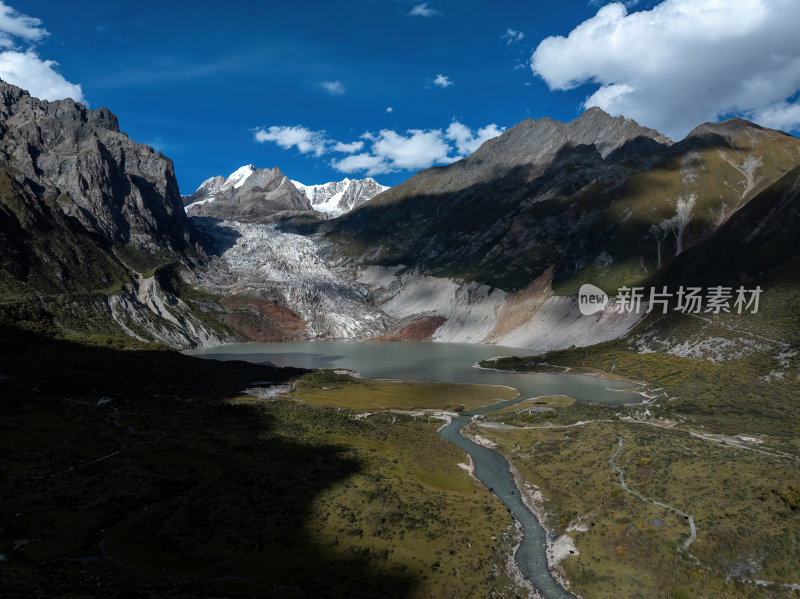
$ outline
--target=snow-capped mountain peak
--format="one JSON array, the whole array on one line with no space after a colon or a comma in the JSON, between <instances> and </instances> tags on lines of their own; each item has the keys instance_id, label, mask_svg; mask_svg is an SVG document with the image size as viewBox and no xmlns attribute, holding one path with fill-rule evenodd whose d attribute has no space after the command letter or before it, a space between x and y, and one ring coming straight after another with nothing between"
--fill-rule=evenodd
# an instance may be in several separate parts
<instances>
[{"instance_id":1,"label":"snow-capped mountain peak","mask_svg":"<svg viewBox=\"0 0 800 599\"><path fill-rule=\"evenodd\" d=\"M248 177L250 177L256 170L253 164L249 164L241 167L229 175L222 187L224 189L229 187L233 187L237 189L243 186Z\"/></svg>"},{"instance_id":2,"label":"snow-capped mountain peak","mask_svg":"<svg viewBox=\"0 0 800 599\"><path fill-rule=\"evenodd\" d=\"M274 208L306 210L310 207L319 212L325 213L332 217L340 216L358 207L389 188L378 183L373 178L355 179L346 178L342 180L321 184L307 185L284 176L277 167L270 169L258 169L252 163L237 169L227 177L219 175L206 180L200 186L191 196L184 196L184 204L187 212L194 216L217 214L223 207L210 205L218 200L236 198L239 203L247 196L254 200L273 200L273 194L278 194L286 200L277 203ZM264 197L264 192L270 194L270 198Z\"/></svg>"},{"instance_id":3,"label":"snow-capped mountain peak","mask_svg":"<svg viewBox=\"0 0 800 599\"><path fill-rule=\"evenodd\" d=\"M246 222L258 222L269 217L276 212L311 210L311 206L305 194L295 188L277 167L260 169L251 164L239 168L227 177L217 176L205 181L193 195L184 198L186 212L191 216L202 216Z\"/></svg>"},{"instance_id":4,"label":"snow-capped mountain peak","mask_svg":"<svg viewBox=\"0 0 800 599\"><path fill-rule=\"evenodd\" d=\"M338 216L350 211L365 203L380 193L386 191L389 187L381 185L371 178L356 180L346 178L340 181L311 185L306 185L298 181L292 180L292 184L308 199L314 209L320 212L328 213L332 216Z\"/></svg>"}]
</instances>

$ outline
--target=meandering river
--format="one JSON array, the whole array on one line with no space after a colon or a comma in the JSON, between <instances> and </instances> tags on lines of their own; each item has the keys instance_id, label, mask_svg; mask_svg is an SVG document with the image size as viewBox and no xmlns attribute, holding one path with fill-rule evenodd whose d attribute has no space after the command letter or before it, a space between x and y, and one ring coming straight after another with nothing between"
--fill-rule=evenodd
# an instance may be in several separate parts
<instances>
[{"instance_id":1,"label":"meandering river","mask_svg":"<svg viewBox=\"0 0 800 599\"><path fill-rule=\"evenodd\" d=\"M623 391L630 386L623 382L584 375L512 373L475 368L474 363L498 355L529 356L530 350L497 346L445 343L389 343L313 341L312 342L236 344L184 352L191 355L222 360L245 360L258 363L269 362L276 365L312 368L349 368L368 378L504 385L520 390L519 398L466 412L457 417L440 431L442 437L464 450L472 457L477 477L502 501L523 528L523 540L514 557L522 572L547 599L560 599L574 597L554 580L548 568L546 553L546 533L524 502L510 472L508 463L500 453L476 444L463 436L460 431L473 417L531 397L545 395L568 395L583 403L620 404L641 401L641 396L630 391Z\"/></svg>"}]
</instances>

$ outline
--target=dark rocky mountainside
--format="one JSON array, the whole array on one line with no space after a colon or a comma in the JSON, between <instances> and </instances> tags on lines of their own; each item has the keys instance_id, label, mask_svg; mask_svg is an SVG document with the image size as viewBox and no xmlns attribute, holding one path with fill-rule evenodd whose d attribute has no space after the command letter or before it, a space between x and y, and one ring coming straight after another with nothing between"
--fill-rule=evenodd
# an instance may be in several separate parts
<instances>
[{"instance_id":1,"label":"dark rocky mountainside","mask_svg":"<svg viewBox=\"0 0 800 599\"><path fill-rule=\"evenodd\" d=\"M740 119L702 125L677 144L653 130L594 108L566 125L547 119L525 121L489 141L467 158L448 166L424 170L348 215L325 225L323 229L338 248L333 256L348 256L363 263L420 267L436 275L477 281L508 290L521 289L552 268L556 292L575 293L582 279L612 288L646 278L683 251L705 239L758 194L800 163L800 140L779 131L769 130Z\"/></svg>"},{"instance_id":2,"label":"dark rocky mountainside","mask_svg":"<svg viewBox=\"0 0 800 599\"><path fill-rule=\"evenodd\" d=\"M183 251L191 248L191 228L183 210L171 160L148 146L136 143L119 131L117 119L108 109L90 110L70 100L43 102L12 85L0 82L0 159L4 171L21 186L47 201L67 218L73 219L88 232L96 233L109 242L149 252L165 250Z\"/></svg>"},{"instance_id":3,"label":"dark rocky mountainside","mask_svg":"<svg viewBox=\"0 0 800 599\"><path fill-rule=\"evenodd\" d=\"M204 255L195 240L194 229L184 212L171 160L146 145L136 143L119 131L117 119L108 109L91 110L71 100L41 101L15 86L0 81L0 309L3 319L70 334L91 334L164 341L176 345L195 345L205 339L221 338L206 329L185 303L164 291L155 276L158 269L170 264L191 266Z\"/></svg>"}]
</instances>

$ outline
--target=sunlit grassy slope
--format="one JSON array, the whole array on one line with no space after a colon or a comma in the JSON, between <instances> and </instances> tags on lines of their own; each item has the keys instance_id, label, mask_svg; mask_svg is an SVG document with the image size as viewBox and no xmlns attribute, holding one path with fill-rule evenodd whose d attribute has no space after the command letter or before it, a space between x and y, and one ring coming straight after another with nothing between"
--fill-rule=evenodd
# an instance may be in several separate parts
<instances>
[{"instance_id":1,"label":"sunlit grassy slope","mask_svg":"<svg viewBox=\"0 0 800 599\"><path fill-rule=\"evenodd\" d=\"M312 404L349 409L360 412L366 412L386 410L439 409L454 411L462 411L514 398L519 394L515 389L500 386L376 380L354 378L346 374L337 374L333 371L323 370L304 375L297 380L290 397Z\"/></svg>"},{"instance_id":2,"label":"sunlit grassy slope","mask_svg":"<svg viewBox=\"0 0 800 599\"><path fill-rule=\"evenodd\" d=\"M775 585L761 586L743 581L747 578L794 585L800 576L800 462L777 455L769 455L699 439L684 430L671 430L636 422L599 422L563 429L477 429L497 444L526 480L539 487L546 499L547 524L558 533L571 535L580 555L565 558L562 566L575 591L582 596L613 599L624 597L672 598L682 597L793 597L793 592ZM689 547L689 553L677 551L690 536L689 522L678 514L625 493L609 463L621 437L624 447L615 461L631 490L687 513L696 521L697 539Z\"/></svg>"}]
</instances>

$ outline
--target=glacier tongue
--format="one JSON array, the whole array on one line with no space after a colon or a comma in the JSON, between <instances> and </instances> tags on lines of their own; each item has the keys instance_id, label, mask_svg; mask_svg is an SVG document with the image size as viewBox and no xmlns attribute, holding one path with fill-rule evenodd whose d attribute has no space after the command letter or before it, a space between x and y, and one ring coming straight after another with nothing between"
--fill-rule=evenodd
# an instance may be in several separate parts
<instances>
[{"instance_id":1,"label":"glacier tongue","mask_svg":"<svg viewBox=\"0 0 800 599\"><path fill-rule=\"evenodd\" d=\"M384 334L394 320L370 303L368 287L355 281L328 265L318 254L314 242L307 237L281 231L274 225L250 224L228 221L217 223L196 219L196 226L211 237L225 235L228 248L213 260L202 274L203 285L222 295L247 295L277 300L299 314L307 323L306 333L309 338L361 339Z\"/></svg>"}]
</instances>

